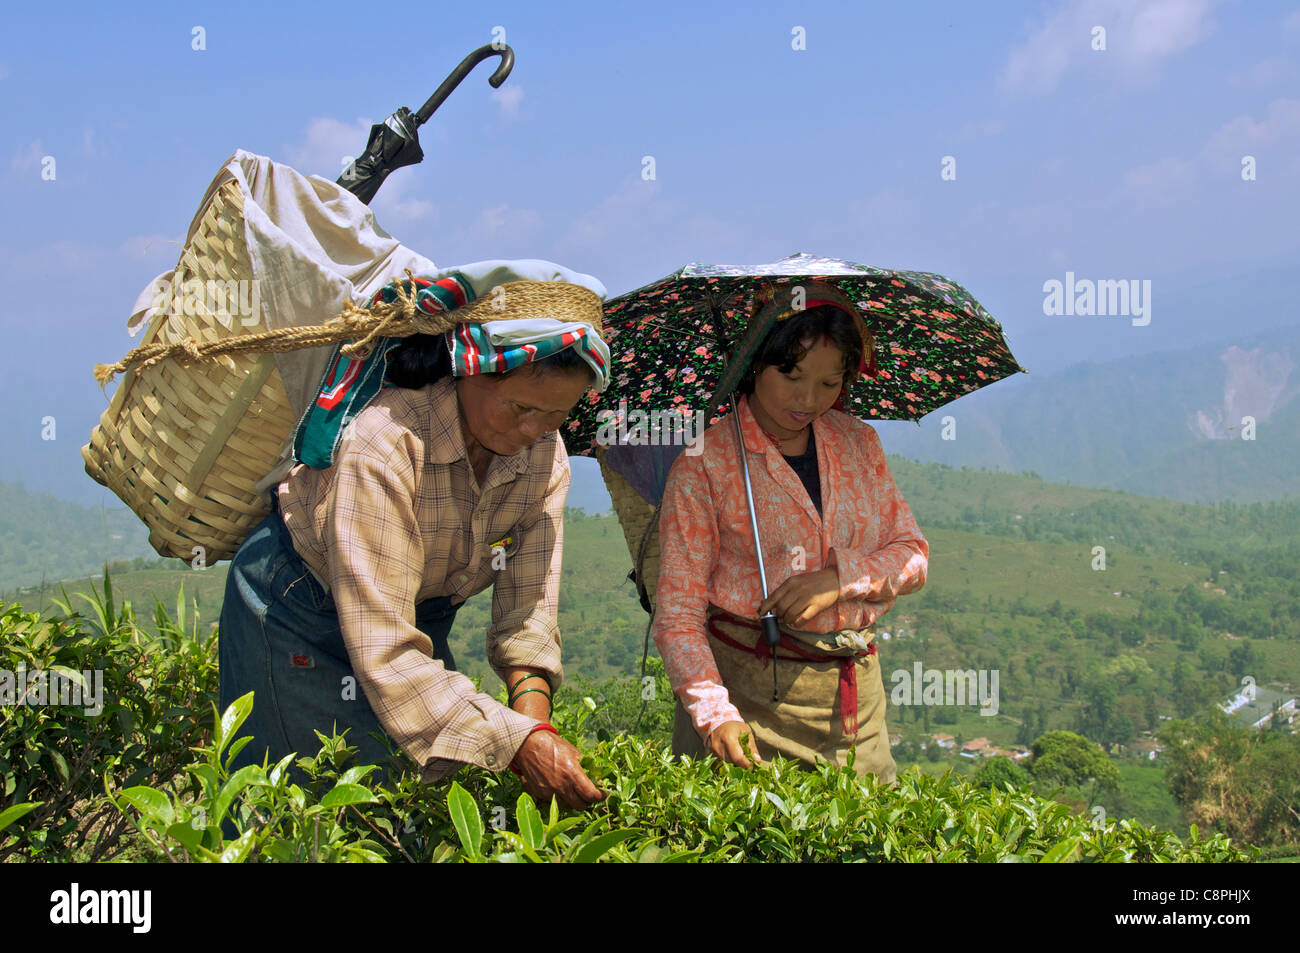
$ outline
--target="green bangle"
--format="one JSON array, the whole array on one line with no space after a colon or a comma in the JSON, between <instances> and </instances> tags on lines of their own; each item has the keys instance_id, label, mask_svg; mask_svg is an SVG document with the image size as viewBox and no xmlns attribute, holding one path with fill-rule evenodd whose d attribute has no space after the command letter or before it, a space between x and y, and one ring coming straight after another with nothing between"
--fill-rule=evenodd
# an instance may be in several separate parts
<instances>
[{"instance_id":1,"label":"green bangle","mask_svg":"<svg viewBox=\"0 0 1300 953\"><path fill-rule=\"evenodd\" d=\"M544 694L548 700L548 707L553 709L553 703L551 695L543 689L537 688L526 689L509 698L508 706L512 708L515 702L524 694L532 692L536 692Z\"/></svg>"},{"instance_id":2,"label":"green bangle","mask_svg":"<svg viewBox=\"0 0 1300 953\"><path fill-rule=\"evenodd\" d=\"M523 682L531 678L542 678L547 684L548 691L553 691L549 678L543 674L539 673L530 673L520 678L513 687L509 688L508 695L512 695Z\"/></svg>"}]
</instances>

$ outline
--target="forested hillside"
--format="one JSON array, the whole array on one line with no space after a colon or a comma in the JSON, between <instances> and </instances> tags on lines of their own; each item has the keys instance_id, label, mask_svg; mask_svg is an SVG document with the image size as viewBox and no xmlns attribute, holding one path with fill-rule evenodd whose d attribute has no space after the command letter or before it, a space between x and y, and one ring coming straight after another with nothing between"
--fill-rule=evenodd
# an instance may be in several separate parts
<instances>
[{"instance_id":1,"label":"forested hillside","mask_svg":"<svg viewBox=\"0 0 1300 953\"><path fill-rule=\"evenodd\" d=\"M13 484L0 483L0 592L11 591L19 587L39 584L42 579L53 581L93 572L106 561L157 558L147 542L147 530L134 514L115 500L112 506L94 507L62 500L48 494L39 494Z\"/></svg>"},{"instance_id":2,"label":"forested hillside","mask_svg":"<svg viewBox=\"0 0 1300 953\"><path fill-rule=\"evenodd\" d=\"M1021 375L972 394L924 418L919 426L886 422L880 429L885 450L913 459L1015 473L1033 471L1054 482L1119 489L1147 496L1198 502L1229 499L1241 504L1295 495L1300 464L1300 330L1294 325L1248 335L1237 335L1214 344L1072 366L1058 373ZM1245 417L1254 424L1242 440ZM945 437L944 428L949 417L953 428Z\"/></svg>"}]
</instances>

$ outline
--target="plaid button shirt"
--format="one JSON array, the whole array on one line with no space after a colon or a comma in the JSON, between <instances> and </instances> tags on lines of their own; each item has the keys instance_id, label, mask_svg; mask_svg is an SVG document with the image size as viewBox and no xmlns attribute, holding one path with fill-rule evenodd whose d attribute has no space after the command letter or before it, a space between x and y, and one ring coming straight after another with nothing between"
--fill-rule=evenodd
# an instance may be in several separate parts
<instances>
[{"instance_id":1,"label":"plaid button shirt","mask_svg":"<svg viewBox=\"0 0 1300 953\"><path fill-rule=\"evenodd\" d=\"M561 563L563 508L570 482L570 467L562 442L552 433L516 455L495 457L481 489L466 456L453 380L446 379L420 389L385 387L345 430L333 466L321 471L297 464L278 487L280 508L297 552L332 592L349 658L367 698L388 735L420 765L425 782L439 780L468 762L497 771L506 768L537 720L511 711L432 657L432 643L414 624L416 604L441 595L459 603L492 585L492 622L487 635L487 658L499 676L515 665L544 669L557 689L562 678L561 641L556 619ZM495 556L492 544L511 538Z\"/></svg>"}]
</instances>

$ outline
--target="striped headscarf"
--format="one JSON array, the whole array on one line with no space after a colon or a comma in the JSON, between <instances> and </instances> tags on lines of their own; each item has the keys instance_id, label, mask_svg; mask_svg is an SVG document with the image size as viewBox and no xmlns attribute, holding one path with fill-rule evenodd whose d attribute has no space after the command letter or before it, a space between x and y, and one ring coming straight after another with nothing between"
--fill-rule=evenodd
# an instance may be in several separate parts
<instances>
[{"instance_id":1,"label":"striped headscarf","mask_svg":"<svg viewBox=\"0 0 1300 953\"><path fill-rule=\"evenodd\" d=\"M500 373L549 356L573 346L596 374L596 389L603 391L609 382L609 349L594 326L586 322L565 322L541 318L525 318L461 323L443 335L449 349L454 376ZM320 470L331 466L347 425L389 384L385 379L391 354L407 339L402 337L379 338L368 356L355 358L344 355L340 343L326 368L317 397L298 424L294 437L294 460ZM397 300L399 283L407 293L414 291L417 309L431 315L462 308L479 298L471 279L458 270L436 278L425 276L390 281L371 297L370 305ZM491 275L499 277L499 266Z\"/></svg>"},{"instance_id":2,"label":"striped headscarf","mask_svg":"<svg viewBox=\"0 0 1300 953\"><path fill-rule=\"evenodd\" d=\"M604 391L609 382L609 351L604 341L592 326L585 322L553 322L537 319L520 319L461 324L448 333L454 375L459 377L485 373L500 373L534 361L541 360L572 346L596 374L596 391Z\"/></svg>"}]
</instances>

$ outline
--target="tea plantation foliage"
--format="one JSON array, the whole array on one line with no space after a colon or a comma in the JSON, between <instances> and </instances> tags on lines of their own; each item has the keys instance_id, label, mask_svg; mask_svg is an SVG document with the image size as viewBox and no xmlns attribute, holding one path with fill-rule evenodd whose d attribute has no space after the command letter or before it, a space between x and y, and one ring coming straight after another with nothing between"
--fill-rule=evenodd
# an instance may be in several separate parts
<instances>
[{"instance_id":1,"label":"tea plantation foliage","mask_svg":"<svg viewBox=\"0 0 1300 953\"><path fill-rule=\"evenodd\" d=\"M160 604L153 614L160 636L144 634L130 606L115 606L109 581L84 616L65 602L45 621L16 604L0 605L0 670L104 672L102 713L86 716L81 708L20 704L0 706L0 860L541 862L566 861L1244 861L1252 857L1221 834L1185 839L1124 820L1105 824L1009 784L976 786L950 773L939 778L908 769L891 788L826 765L813 772L781 760L753 773L714 762L675 762L662 744L670 698L661 668L656 671L659 697L637 729L611 721L610 710L635 711L641 685L626 678L603 694L605 707L568 689L560 692L554 722L585 750L584 767L609 797L581 813L533 803L513 775L470 768L439 784L422 786L407 760L381 785L377 767L353 764L344 738L321 736L321 751L230 773L226 766L245 742L239 731L254 699L248 695L223 712L216 712L216 639L187 624L183 598L173 618Z\"/></svg>"}]
</instances>

